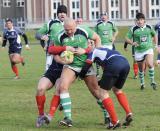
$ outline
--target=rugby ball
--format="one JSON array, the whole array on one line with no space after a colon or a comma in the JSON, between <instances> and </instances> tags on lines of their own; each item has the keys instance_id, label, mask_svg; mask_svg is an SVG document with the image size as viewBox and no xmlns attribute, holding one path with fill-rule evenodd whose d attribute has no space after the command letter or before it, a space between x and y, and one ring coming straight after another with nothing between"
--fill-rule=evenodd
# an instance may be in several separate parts
<instances>
[{"instance_id":1,"label":"rugby ball","mask_svg":"<svg viewBox=\"0 0 160 131\"><path fill-rule=\"evenodd\" d=\"M74 56L73 52L69 51L63 51L60 55L60 56L64 62L66 62L68 64L72 63L74 58Z\"/></svg>"}]
</instances>

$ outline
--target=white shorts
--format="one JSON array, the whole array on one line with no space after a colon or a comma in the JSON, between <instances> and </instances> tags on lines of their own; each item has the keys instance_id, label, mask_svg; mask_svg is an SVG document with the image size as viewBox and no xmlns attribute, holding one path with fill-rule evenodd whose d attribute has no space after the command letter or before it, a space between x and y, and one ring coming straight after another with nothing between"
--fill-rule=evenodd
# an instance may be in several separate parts
<instances>
[{"instance_id":1,"label":"white shorts","mask_svg":"<svg viewBox=\"0 0 160 131\"><path fill-rule=\"evenodd\" d=\"M110 49L111 51L113 49L113 45L112 44L110 45L102 45L101 47Z\"/></svg>"},{"instance_id":2,"label":"white shorts","mask_svg":"<svg viewBox=\"0 0 160 131\"><path fill-rule=\"evenodd\" d=\"M135 50L135 59L136 61L140 61L144 60L146 55L151 54L153 54L153 49L149 49L144 52L136 52Z\"/></svg>"},{"instance_id":3,"label":"white shorts","mask_svg":"<svg viewBox=\"0 0 160 131\"><path fill-rule=\"evenodd\" d=\"M86 75L86 76L95 75L96 75L96 71L94 70L93 66L91 66L88 71ZM65 68L68 68L73 70L74 71L78 73L80 73L80 72L82 68L72 67L68 65L64 65Z\"/></svg>"}]
</instances>

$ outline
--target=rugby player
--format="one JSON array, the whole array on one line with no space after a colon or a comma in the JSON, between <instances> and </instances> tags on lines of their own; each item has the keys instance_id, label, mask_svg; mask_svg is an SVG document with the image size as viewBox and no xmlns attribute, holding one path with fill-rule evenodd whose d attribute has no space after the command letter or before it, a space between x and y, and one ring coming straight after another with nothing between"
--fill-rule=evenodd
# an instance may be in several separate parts
<instances>
[{"instance_id":1,"label":"rugby player","mask_svg":"<svg viewBox=\"0 0 160 131\"><path fill-rule=\"evenodd\" d=\"M23 56L21 56L21 53L22 47L20 35L21 36L24 38L25 44L27 46L25 46L28 51L30 48L28 44L28 39L25 33L18 28L19 27L15 27L14 28L13 23L12 19L9 18L5 20L6 27L3 32L3 40L2 47L3 49L6 45L8 40L9 42L9 51L8 49L9 57L10 61L12 70L13 71L15 75L14 79L18 79L20 78L19 75L18 67L15 65L21 63L24 67L24 63L25 64Z\"/></svg>"},{"instance_id":2,"label":"rugby player","mask_svg":"<svg viewBox=\"0 0 160 131\"><path fill-rule=\"evenodd\" d=\"M139 70L140 85L140 89L142 90L145 88L144 73L145 62L149 69L149 72L150 84L153 89L156 90L157 86L157 85L154 78L154 64L153 59L154 61L153 42L156 46L157 44L157 36L155 30L149 25L145 23L145 17L143 13L137 13L136 18L136 25L132 27L131 28L128 32L126 36L126 40L127 42L135 47L135 60L137 61Z\"/></svg>"}]
</instances>

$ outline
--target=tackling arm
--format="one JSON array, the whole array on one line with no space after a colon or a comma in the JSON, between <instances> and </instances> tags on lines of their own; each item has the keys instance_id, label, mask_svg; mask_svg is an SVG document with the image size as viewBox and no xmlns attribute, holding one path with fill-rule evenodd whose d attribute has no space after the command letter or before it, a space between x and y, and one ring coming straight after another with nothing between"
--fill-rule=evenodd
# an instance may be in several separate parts
<instances>
[{"instance_id":1,"label":"tackling arm","mask_svg":"<svg viewBox=\"0 0 160 131\"><path fill-rule=\"evenodd\" d=\"M86 60L86 62L84 66L82 68L80 74L79 72L79 77L83 79L86 75L89 69L92 65L92 61L88 60Z\"/></svg>"}]
</instances>

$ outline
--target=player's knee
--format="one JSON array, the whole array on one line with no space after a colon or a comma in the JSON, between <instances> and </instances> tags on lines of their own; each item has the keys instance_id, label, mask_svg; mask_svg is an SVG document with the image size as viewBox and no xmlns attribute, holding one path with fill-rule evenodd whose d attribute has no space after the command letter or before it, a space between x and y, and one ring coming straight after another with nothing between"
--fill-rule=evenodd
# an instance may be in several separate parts
<instances>
[{"instance_id":1,"label":"player's knee","mask_svg":"<svg viewBox=\"0 0 160 131\"><path fill-rule=\"evenodd\" d=\"M14 57L11 59L12 63L16 63L16 64L20 62L20 59L18 57Z\"/></svg>"},{"instance_id":2,"label":"player's knee","mask_svg":"<svg viewBox=\"0 0 160 131\"><path fill-rule=\"evenodd\" d=\"M60 92L67 91L68 89L68 88L67 84L59 82L61 83L58 84L58 88Z\"/></svg>"},{"instance_id":3,"label":"player's knee","mask_svg":"<svg viewBox=\"0 0 160 131\"><path fill-rule=\"evenodd\" d=\"M37 94L40 94L38 95L42 94L41 95L44 94L48 88L48 85L47 85L43 83L39 83L37 89Z\"/></svg>"}]
</instances>

